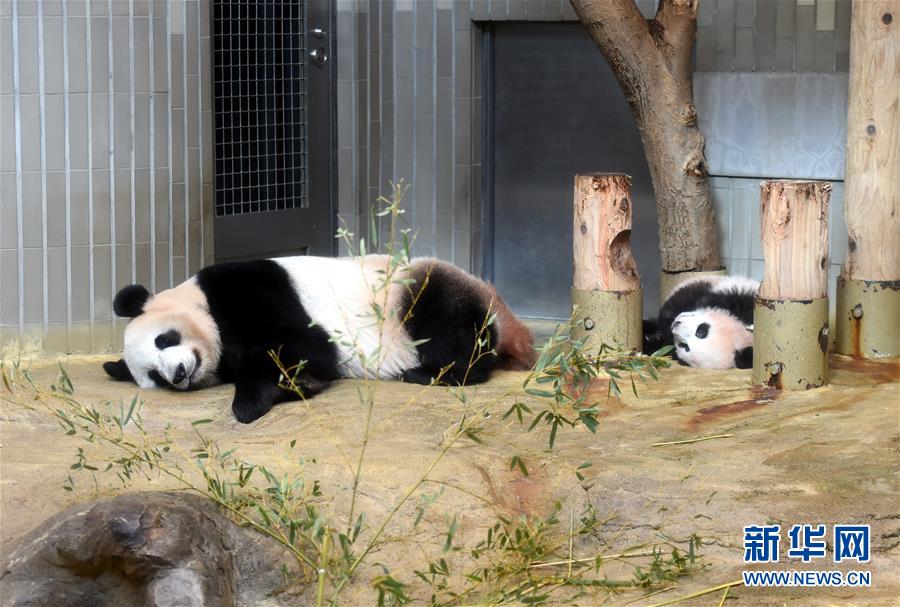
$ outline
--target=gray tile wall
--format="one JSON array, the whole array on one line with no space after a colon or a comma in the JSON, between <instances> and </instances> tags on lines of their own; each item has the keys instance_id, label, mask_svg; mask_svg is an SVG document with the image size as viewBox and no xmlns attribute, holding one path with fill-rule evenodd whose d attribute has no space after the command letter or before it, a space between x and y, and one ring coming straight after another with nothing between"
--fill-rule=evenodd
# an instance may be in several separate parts
<instances>
[{"instance_id":1,"label":"gray tile wall","mask_svg":"<svg viewBox=\"0 0 900 607\"><path fill-rule=\"evenodd\" d=\"M523 20L559 21L576 19L568 0L337 0L338 70L338 194L340 218L362 236L368 236L369 209L380 193L387 193L389 180L402 178L411 186L406 196L407 220L418 235L413 253L441 257L477 273L481 267L481 141L483 120L481 114L481 24L490 21ZM846 102L839 85L847 76L829 73L846 71L848 62L850 0L701 0L698 22L696 68L710 82L727 72L827 72L829 99L828 112L807 112L802 115L829 115L817 124L801 126L817 133L804 158L820 153L828 156L814 159L816 170L804 175L803 165L794 162L787 173L768 174L772 167L759 165L760 172L730 174L729 168L737 163L746 168L746 158L771 159L767 141L728 141L728 133L711 133L710 164L728 184L758 183L758 179L731 179L738 176L840 179ZM755 259L739 245L751 237L744 223L722 235L723 256L744 272ZM729 97L701 91L708 110L700 119L720 122L734 115ZM729 218L736 198L717 196L717 205ZM639 0L637 4L647 18L655 14L656 0ZM779 115L779 107L758 108L762 116ZM837 213L833 223L843 229L842 217ZM820 140L828 144L823 152L817 144ZM780 96L792 104L792 95ZM735 146L742 151L733 159Z\"/></svg>"},{"instance_id":2,"label":"gray tile wall","mask_svg":"<svg viewBox=\"0 0 900 607\"><path fill-rule=\"evenodd\" d=\"M66 2L0 0L0 348L6 352L24 347L58 351L106 351L120 347L121 325L112 318L111 299L119 287L137 280L159 290L175 284L212 259L212 177L209 0L70 0ZM336 0L338 47L338 209L341 219L361 235L369 235L370 207L394 178L408 183L406 219L418 234L414 253L436 255L478 273L481 259L481 30L477 22L512 20L574 20L568 0ZM697 67L698 71L845 71L848 66L850 1L740 0L702 0L698 26ZM722 233L723 256L734 272L758 272L761 267L752 229L758 180L719 175L712 180ZM844 257L838 181L832 201L832 272ZM655 12L655 0L637 1L646 17Z\"/></svg>"},{"instance_id":3,"label":"gray tile wall","mask_svg":"<svg viewBox=\"0 0 900 607\"><path fill-rule=\"evenodd\" d=\"M803 71L828 72L848 70L849 61L849 41L851 0L701 0L698 18L696 69L700 71L776 71L780 72Z\"/></svg>"},{"instance_id":4,"label":"gray tile wall","mask_svg":"<svg viewBox=\"0 0 900 607\"><path fill-rule=\"evenodd\" d=\"M57 352L104 352L120 348L122 321L114 320L110 304L118 288L137 281L156 291L177 284L210 260L212 248L212 194L209 0L70 0L64 1L0 0L0 347L4 353L35 349Z\"/></svg>"},{"instance_id":5,"label":"gray tile wall","mask_svg":"<svg viewBox=\"0 0 900 607\"><path fill-rule=\"evenodd\" d=\"M707 137L707 154L712 174L711 185L720 231L721 255L730 273L761 278L763 265L759 226L759 183L762 178L824 179L833 183L830 211L830 289L834 284L846 252L847 236L842 209L851 0L700 0L696 56L695 96L701 127Z\"/></svg>"},{"instance_id":6,"label":"gray tile wall","mask_svg":"<svg viewBox=\"0 0 900 607\"><path fill-rule=\"evenodd\" d=\"M338 202L340 219L362 237L369 235L369 213L379 194L388 193L390 181L402 179L410 186L405 199L406 219L416 234L414 254L438 256L478 273L481 261L481 147L482 125L481 56L482 34L478 22L512 20L575 20L569 0L337 0L338 72ZM655 3L641 0L642 9Z\"/></svg>"}]
</instances>

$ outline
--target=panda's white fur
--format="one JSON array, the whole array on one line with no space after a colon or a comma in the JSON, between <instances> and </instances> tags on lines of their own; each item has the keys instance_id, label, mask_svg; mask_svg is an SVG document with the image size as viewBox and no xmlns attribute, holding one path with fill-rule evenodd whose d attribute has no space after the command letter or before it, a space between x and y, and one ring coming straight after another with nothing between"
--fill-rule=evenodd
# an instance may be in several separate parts
<instances>
[{"instance_id":1,"label":"panda's white fur","mask_svg":"<svg viewBox=\"0 0 900 607\"><path fill-rule=\"evenodd\" d=\"M675 347L673 353L679 361L693 367L719 369L748 366L752 360L753 329L752 324L753 299L759 287L758 281L745 277L701 276L687 280L676 287L663 304L656 322L645 322L645 351L652 351L667 344Z\"/></svg>"},{"instance_id":2,"label":"panda's white fur","mask_svg":"<svg viewBox=\"0 0 900 607\"><path fill-rule=\"evenodd\" d=\"M682 282L677 285L670 294L667 301L679 291L693 285L705 283L709 285L709 290L714 293L731 293L751 295L755 295L759 287L759 281L746 276L705 276L693 277Z\"/></svg>"},{"instance_id":3,"label":"panda's white fur","mask_svg":"<svg viewBox=\"0 0 900 607\"><path fill-rule=\"evenodd\" d=\"M387 290L382 287L388 263L387 255L371 255L361 258L337 258L293 257L273 260L287 271L304 307L315 323L323 327L332 337L339 353L339 364L342 376L359 378L376 375L382 379L398 379L404 371L419 366L419 357L406 331L395 314L387 313L384 324L380 328L373 315L372 303L376 302L390 312L398 309L400 291L394 288Z\"/></svg>"},{"instance_id":4,"label":"panda's white fur","mask_svg":"<svg viewBox=\"0 0 900 607\"><path fill-rule=\"evenodd\" d=\"M113 306L118 315L132 318L125 332L123 360L104 364L104 368L113 378L134 380L142 388L167 387L181 390L201 388L225 381L237 385L233 409L240 422L256 419L277 403L297 397L279 387L280 373L270 353L277 352L286 370L299 369L294 379L305 397L317 393L338 377L378 377L427 384L440 375L446 383L485 382L493 368L528 369L534 358L531 334L488 284L443 261L429 258L414 259L395 274L390 285L385 285L388 258L379 254L356 258L295 257L221 264L205 268L182 284L152 296L140 285L125 286L117 295ZM477 334L486 317L496 315L496 321L486 329L494 355L472 359Z\"/></svg>"},{"instance_id":5,"label":"panda's white fur","mask_svg":"<svg viewBox=\"0 0 900 607\"><path fill-rule=\"evenodd\" d=\"M752 325L747 326L725 309L718 308L701 308L679 314L673 322L671 328L674 338L675 352L679 360L692 367L714 369L728 369L735 366L735 353L753 345ZM705 323L707 327L704 338L698 337L698 331Z\"/></svg>"}]
</instances>

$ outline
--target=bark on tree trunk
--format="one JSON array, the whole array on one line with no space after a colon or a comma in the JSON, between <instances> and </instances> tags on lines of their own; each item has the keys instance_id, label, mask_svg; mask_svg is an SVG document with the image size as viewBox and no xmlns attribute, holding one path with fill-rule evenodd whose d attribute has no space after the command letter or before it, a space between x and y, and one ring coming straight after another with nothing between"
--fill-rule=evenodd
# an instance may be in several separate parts
<instances>
[{"instance_id":1,"label":"bark on tree trunk","mask_svg":"<svg viewBox=\"0 0 900 607\"><path fill-rule=\"evenodd\" d=\"M716 270L720 267L717 230L710 192L707 165L704 152L705 140L697 125L697 115L693 104L691 55L696 33L698 0L661 0L655 19L645 20L633 0L570 0L571 4L609 64L629 103L639 128L655 191L659 228L662 269L667 272Z\"/></svg>"}]
</instances>

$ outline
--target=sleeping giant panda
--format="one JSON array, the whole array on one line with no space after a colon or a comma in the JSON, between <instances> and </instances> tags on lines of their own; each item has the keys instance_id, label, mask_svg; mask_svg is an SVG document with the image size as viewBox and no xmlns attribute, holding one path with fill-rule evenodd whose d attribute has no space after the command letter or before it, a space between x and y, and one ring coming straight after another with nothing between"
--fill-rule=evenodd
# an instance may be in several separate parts
<instances>
[{"instance_id":1,"label":"sleeping giant panda","mask_svg":"<svg viewBox=\"0 0 900 607\"><path fill-rule=\"evenodd\" d=\"M679 285L664 302L655 321L644 321L644 353L651 353L666 345L674 345L673 355L682 363L692 367L718 369L752 368L753 320L753 301L759 286L757 281L743 277L714 276L693 278Z\"/></svg>"},{"instance_id":2,"label":"sleeping giant panda","mask_svg":"<svg viewBox=\"0 0 900 607\"><path fill-rule=\"evenodd\" d=\"M384 281L389 259L381 254L355 258L322 258L305 256L218 264L206 268L180 285L154 295L138 284L122 288L114 299L114 313L131 319L124 333L124 358L103 364L105 371L114 379L135 381L142 388L164 387L180 390L198 389L220 383L236 384L232 409L239 422L250 423L267 413L275 404L299 398L296 393L279 388L280 373L269 352L275 351L286 369L305 361L295 380L306 397L313 396L338 377L375 377L427 384L450 364L441 382L474 384L486 381L494 368L527 370L535 359L531 333L501 300L492 286L447 263L432 258L416 258L397 272L385 296ZM487 330L483 357L472 357L478 347L476 336L489 314L497 317ZM381 332L372 304L386 304Z\"/></svg>"}]
</instances>

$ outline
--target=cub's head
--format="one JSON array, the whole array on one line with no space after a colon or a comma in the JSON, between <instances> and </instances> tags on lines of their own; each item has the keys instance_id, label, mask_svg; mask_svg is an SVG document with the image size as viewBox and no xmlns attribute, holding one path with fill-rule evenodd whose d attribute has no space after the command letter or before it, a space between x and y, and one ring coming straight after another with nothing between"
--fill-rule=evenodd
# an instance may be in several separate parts
<instances>
[{"instance_id":1,"label":"cub's head","mask_svg":"<svg viewBox=\"0 0 900 607\"><path fill-rule=\"evenodd\" d=\"M752 349L753 337L752 328L745 325L737 318L725 310L714 308L704 308L679 314L671 325L677 358L691 367L717 369L728 369L734 367L745 368L748 354L752 357Z\"/></svg>"},{"instance_id":2,"label":"cub's head","mask_svg":"<svg viewBox=\"0 0 900 607\"><path fill-rule=\"evenodd\" d=\"M130 285L120 290L114 299L113 308L117 315L131 319L124 332L124 357L118 361L104 363L103 368L113 379L133 381L143 388L165 387L181 390L201 388L218 383L216 373L221 351L219 331L209 311L205 296L194 280L190 279L176 287L152 296L142 285Z\"/></svg>"}]
</instances>

